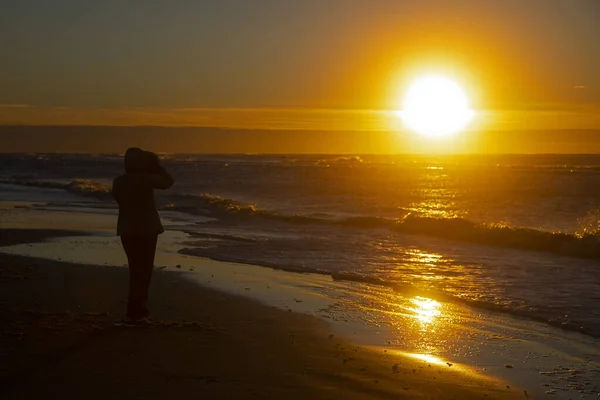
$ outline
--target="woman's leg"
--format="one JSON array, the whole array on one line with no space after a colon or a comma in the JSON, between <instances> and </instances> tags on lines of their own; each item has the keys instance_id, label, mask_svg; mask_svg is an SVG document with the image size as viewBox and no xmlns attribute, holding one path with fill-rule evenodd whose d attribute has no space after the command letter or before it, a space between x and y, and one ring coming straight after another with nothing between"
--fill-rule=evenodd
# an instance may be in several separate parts
<instances>
[{"instance_id":1,"label":"woman's leg","mask_svg":"<svg viewBox=\"0 0 600 400\"><path fill-rule=\"evenodd\" d=\"M139 236L121 237L122 244L128 258L130 276L129 283L129 292L127 310L127 318L134 320L147 317L149 313L147 307L148 295L151 278L154 265L154 261L157 239L157 235L152 235L148 236Z\"/></svg>"},{"instance_id":2,"label":"woman's leg","mask_svg":"<svg viewBox=\"0 0 600 400\"><path fill-rule=\"evenodd\" d=\"M149 313L147 305L149 294L149 289L154 267L154 261L158 235L152 235L143 237L142 249L143 257L141 264L139 276L139 297L140 311L143 317L148 317Z\"/></svg>"},{"instance_id":3,"label":"woman's leg","mask_svg":"<svg viewBox=\"0 0 600 400\"><path fill-rule=\"evenodd\" d=\"M122 244L128 259L129 269L129 289L127 307L127 317L130 319L138 319L142 317L140 295L140 276L143 269L143 261L144 257L143 250L139 236L122 236L121 239Z\"/></svg>"}]
</instances>

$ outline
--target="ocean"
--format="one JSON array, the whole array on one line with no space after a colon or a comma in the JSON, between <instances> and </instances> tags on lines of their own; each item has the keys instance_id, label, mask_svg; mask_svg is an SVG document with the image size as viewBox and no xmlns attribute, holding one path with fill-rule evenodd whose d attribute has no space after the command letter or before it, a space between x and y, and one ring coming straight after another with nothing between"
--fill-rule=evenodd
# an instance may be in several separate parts
<instances>
[{"instance_id":1,"label":"ocean","mask_svg":"<svg viewBox=\"0 0 600 400\"><path fill-rule=\"evenodd\" d=\"M177 181L171 190L155 192L160 210L174 210L187 215L175 228L191 234L181 252L188 255L264 266L291 271L330 275L335 279L361 282L415 292L479 308L499 311L600 337L600 156L596 155L284 155L235 154L231 155L162 154L163 163ZM110 192L112 179L123 172L122 156L114 154L0 154L0 186L4 197L18 200L23 186L53 189L53 198L43 202L46 209L72 209L100 212L117 209Z\"/></svg>"}]
</instances>

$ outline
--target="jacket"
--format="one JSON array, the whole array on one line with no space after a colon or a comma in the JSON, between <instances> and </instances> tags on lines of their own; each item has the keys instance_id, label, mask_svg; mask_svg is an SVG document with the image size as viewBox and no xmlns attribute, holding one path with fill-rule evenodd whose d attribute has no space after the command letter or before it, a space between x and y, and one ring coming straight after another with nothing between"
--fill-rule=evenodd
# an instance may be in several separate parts
<instances>
[{"instance_id":1,"label":"jacket","mask_svg":"<svg viewBox=\"0 0 600 400\"><path fill-rule=\"evenodd\" d=\"M165 232L156 207L154 196L154 189L168 189L173 185L174 181L170 175L162 166L158 166L156 173L126 173L114 179L113 184L113 194L119 206L119 212L117 226L117 236L126 236L155 235Z\"/></svg>"}]
</instances>

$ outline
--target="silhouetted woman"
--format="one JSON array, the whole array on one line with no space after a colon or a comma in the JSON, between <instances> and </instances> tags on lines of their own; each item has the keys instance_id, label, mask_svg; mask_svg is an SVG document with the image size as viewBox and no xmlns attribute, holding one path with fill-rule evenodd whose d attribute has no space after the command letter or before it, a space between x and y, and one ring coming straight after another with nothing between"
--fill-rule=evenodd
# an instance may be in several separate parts
<instances>
[{"instance_id":1,"label":"silhouetted woman","mask_svg":"<svg viewBox=\"0 0 600 400\"><path fill-rule=\"evenodd\" d=\"M132 321L137 321L150 315L147 306L149 288L153 269L157 238L164 230L157 211L154 196L154 189L168 189L173 185L174 181L170 174L162 167L156 154L136 148L130 148L125 152L124 163L126 173L114 179L113 184L113 193L119 206L119 212L117 228L117 235L121 237L121 241L128 259L130 276L129 283L129 292L127 308L127 318Z\"/></svg>"}]
</instances>

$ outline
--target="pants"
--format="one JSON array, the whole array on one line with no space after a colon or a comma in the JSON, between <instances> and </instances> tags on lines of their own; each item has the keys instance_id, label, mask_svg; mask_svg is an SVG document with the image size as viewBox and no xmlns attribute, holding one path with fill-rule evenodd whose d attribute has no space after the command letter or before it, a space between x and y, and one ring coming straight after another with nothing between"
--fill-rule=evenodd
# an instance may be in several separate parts
<instances>
[{"instance_id":1,"label":"pants","mask_svg":"<svg viewBox=\"0 0 600 400\"><path fill-rule=\"evenodd\" d=\"M129 291L127 309L127 318L135 320L149 316L147 305L149 289L154 263L155 253L157 241L157 235L148 235L146 236L121 236L121 242L128 258L129 270Z\"/></svg>"}]
</instances>

